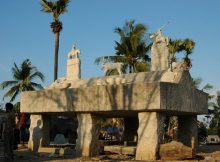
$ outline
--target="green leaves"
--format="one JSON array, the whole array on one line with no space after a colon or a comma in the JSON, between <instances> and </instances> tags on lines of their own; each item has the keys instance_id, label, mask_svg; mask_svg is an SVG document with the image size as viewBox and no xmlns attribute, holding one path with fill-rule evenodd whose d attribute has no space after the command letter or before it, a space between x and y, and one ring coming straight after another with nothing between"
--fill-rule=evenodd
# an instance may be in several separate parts
<instances>
[{"instance_id":1,"label":"green leaves","mask_svg":"<svg viewBox=\"0 0 220 162\"><path fill-rule=\"evenodd\" d=\"M146 42L145 36L147 29L143 24L135 24L135 21L133 20L129 20L131 21L126 21L125 26L121 28L119 27L115 28L115 32L120 35L120 42L116 41L115 44L116 55L124 57L126 61L125 61L129 66L130 72L134 72L135 70L135 64L138 62L145 62L149 61L149 57L147 54L150 50L150 43Z\"/></svg>"},{"instance_id":2,"label":"green leaves","mask_svg":"<svg viewBox=\"0 0 220 162\"><path fill-rule=\"evenodd\" d=\"M188 58L188 55L191 54L195 46L195 42L191 39L188 38L183 40L181 39L171 40L170 38L169 45L169 53L171 54L171 58L175 58L175 54L181 52L185 52L185 58Z\"/></svg>"},{"instance_id":3,"label":"green leaves","mask_svg":"<svg viewBox=\"0 0 220 162\"><path fill-rule=\"evenodd\" d=\"M41 3L41 11L43 11L47 13L52 13L53 15L53 17L55 21L59 21L59 16L64 13L67 12L67 8L68 4L70 1L71 0L61 0L53 1L41 0L40 5Z\"/></svg>"},{"instance_id":4,"label":"green leaves","mask_svg":"<svg viewBox=\"0 0 220 162\"><path fill-rule=\"evenodd\" d=\"M2 89L9 88L9 89L5 94L3 98L3 99L6 97L11 97L10 101L13 101L18 95L20 93L23 91L28 91L37 89L41 89L42 87L41 85L34 82L32 81L35 79L39 79L42 81L44 81L44 75L40 72L38 71L36 67L32 65L31 61L29 59L25 59L20 66L19 68L15 62L14 65L12 68L12 76L14 80L6 81L5 81L0 84L0 88Z\"/></svg>"}]
</instances>

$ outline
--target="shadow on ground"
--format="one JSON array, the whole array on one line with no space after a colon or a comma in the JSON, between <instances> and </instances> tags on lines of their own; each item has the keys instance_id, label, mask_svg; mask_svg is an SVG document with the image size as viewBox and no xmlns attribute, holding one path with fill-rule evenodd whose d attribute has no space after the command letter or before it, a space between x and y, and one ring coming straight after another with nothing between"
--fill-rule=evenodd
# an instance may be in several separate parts
<instances>
[{"instance_id":1,"label":"shadow on ground","mask_svg":"<svg viewBox=\"0 0 220 162\"><path fill-rule=\"evenodd\" d=\"M120 161L130 161L135 162L134 157L130 156L113 154L109 155L102 155L97 157L87 158L77 158L73 156L67 155L56 157L49 157L50 153L46 152L41 152L37 154L30 151L28 151L27 147L18 147L20 148L16 151L15 152L15 158L14 162L80 162L99 161L113 162ZM203 145L199 147L197 155L195 159L189 159L185 160L188 162L201 161L220 161L220 145ZM159 159L158 162L161 162Z\"/></svg>"}]
</instances>

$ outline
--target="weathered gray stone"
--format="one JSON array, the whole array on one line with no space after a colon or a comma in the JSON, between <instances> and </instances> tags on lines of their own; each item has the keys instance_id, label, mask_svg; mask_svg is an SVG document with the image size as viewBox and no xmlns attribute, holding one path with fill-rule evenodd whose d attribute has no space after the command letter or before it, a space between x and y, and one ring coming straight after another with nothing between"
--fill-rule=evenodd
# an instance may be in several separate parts
<instances>
[{"instance_id":1,"label":"weathered gray stone","mask_svg":"<svg viewBox=\"0 0 220 162\"><path fill-rule=\"evenodd\" d=\"M94 80L92 86L80 86L77 88L59 89L45 90L29 92L23 92L21 96L21 112L38 113L61 112L97 112L101 111L105 112L118 111L124 111L124 113L134 111L164 111L168 112L170 111L174 112L198 114L207 113L207 101L208 99L207 94L196 89L193 83L188 71L182 71L175 73L163 71L164 72L154 72L128 75L124 75L125 80L131 82L126 84L112 85L108 84L103 86L98 86ZM74 81L71 85L75 85Z\"/></svg>"},{"instance_id":2,"label":"weathered gray stone","mask_svg":"<svg viewBox=\"0 0 220 162\"><path fill-rule=\"evenodd\" d=\"M98 117L93 116L90 114L79 114L77 115L78 121L78 130L77 128L78 137L76 143L76 154L79 156L86 156L86 157L90 156L99 155L101 147L100 149L98 146L98 140L100 128L100 122Z\"/></svg>"},{"instance_id":3,"label":"weathered gray stone","mask_svg":"<svg viewBox=\"0 0 220 162\"><path fill-rule=\"evenodd\" d=\"M110 145L108 146L104 146L104 151L107 152L115 153L125 155L135 155L136 151L136 146L128 146L114 145Z\"/></svg>"},{"instance_id":4,"label":"weathered gray stone","mask_svg":"<svg viewBox=\"0 0 220 162\"><path fill-rule=\"evenodd\" d=\"M162 141L162 137L164 132L163 125L165 118L165 117L162 113L150 112L140 112L142 113L138 113L139 122L138 135L138 142L136 152L136 160L155 160L158 158L158 154L159 146Z\"/></svg>"},{"instance_id":5,"label":"weathered gray stone","mask_svg":"<svg viewBox=\"0 0 220 162\"><path fill-rule=\"evenodd\" d=\"M168 47L169 41L168 37L163 36L161 30L158 30L155 34L150 37L154 39L154 40L153 44L151 48L151 70L154 71L164 70L168 69L169 65L169 49Z\"/></svg>"},{"instance_id":6,"label":"weathered gray stone","mask_svg":"<svg viewBox=\"0 0 220 162\"><path fill-rule=\"evenodd\" d=\"M77 80L81 78L81 62L79 58L74 58L76 59L68 59L67 62L67 72L66 76L67 80Z\"/></svg>"}]
</instances>

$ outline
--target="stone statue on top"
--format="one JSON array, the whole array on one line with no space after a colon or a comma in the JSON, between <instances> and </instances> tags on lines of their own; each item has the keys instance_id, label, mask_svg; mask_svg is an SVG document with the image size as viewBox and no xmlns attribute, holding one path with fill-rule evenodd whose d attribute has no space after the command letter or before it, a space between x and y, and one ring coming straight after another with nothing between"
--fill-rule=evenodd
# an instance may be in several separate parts
<instances>
[{"instance_id":1,"label":"stone statue on top","mask_svg":"<svg viewBox=\"0 0 220 162\"><path fill-rule=\"evenodd\" d=\"M166 24L160 28L154 33L149 37L153 40L153 44L151 48L151 71L156 71L165 70L169 68L169 51L168 47L169 43L169 38L164 36L163 36L162 32L162 28L164 28Z\"/></svg>"}]
</instances>

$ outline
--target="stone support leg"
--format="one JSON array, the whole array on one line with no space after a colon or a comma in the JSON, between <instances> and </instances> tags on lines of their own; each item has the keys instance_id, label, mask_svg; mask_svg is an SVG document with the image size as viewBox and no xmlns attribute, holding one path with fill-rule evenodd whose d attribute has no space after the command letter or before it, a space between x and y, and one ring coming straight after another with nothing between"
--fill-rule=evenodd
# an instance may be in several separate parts
<instances>
[{"instance_id":1,"label":"stone support leg","mask_svg":"<svg viewBox=\"0 0 220 162\"><path fill-rule=\"evenodd\" d=\"M47 116L37 115L31 115L30 118L30 126L29 130L30 134L28 144L28 148L33 151L36 152L38 152L39 147L44 146L48 146L50 142L49 133L50 128L49 127L49 122L50 122Z\"/></svg>"},{"instance_id":2,"label":"stone support leg","mask_svg":"<svg viewBox=\"0 0 220 162\"><path fill-rule=\"evenodd\" d=\"M76 152L77 156L81 156L86 157L92 156L99 155L98 141L100 128L100 121L98 117L93 116L90 114L77 114L78 122L77 136L78 135L76 142Z\"/></svg>"},{"instance_id":3,"label":"stone support leg","mask_svg":"<svg viewBox=\"0 0 220 162\"><path fill-rule=\"evenodd\" d=\"M157 159L158 157L159 150L159 146L161 143L164 131L163 124L166 116L161 113L151 112L140 112L142 113L138 113L139 122L138 135L138 142L136 152L136 160L147 160L152 161Z\"/></svg>"},{"instance_id":4,"label":"stone support leg","mask_svg":"<svg viewBox=\"0 0 220 162\"><path fill-rule=\"evenodd\" d=\"M179 125L178 130L178 140L184 144L185 145L191 147L194 147L196 149L198 144L198 140L197 123L197 116L195 115L187 115L183 116L178 116L178 121ZM193 146L192 145L193 143Z\"/></svg>"}]
</instances>

